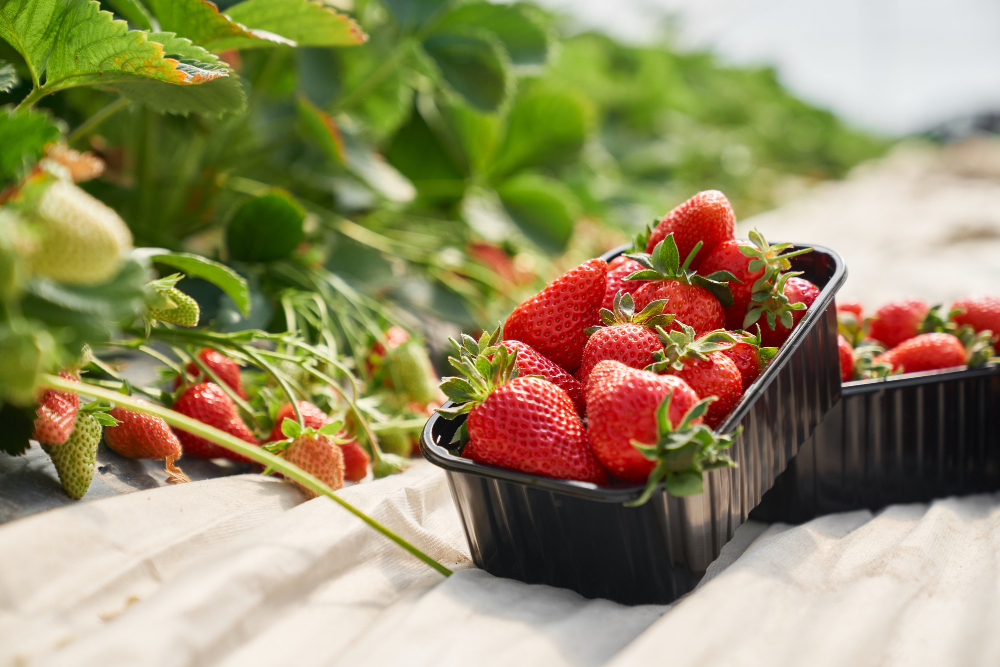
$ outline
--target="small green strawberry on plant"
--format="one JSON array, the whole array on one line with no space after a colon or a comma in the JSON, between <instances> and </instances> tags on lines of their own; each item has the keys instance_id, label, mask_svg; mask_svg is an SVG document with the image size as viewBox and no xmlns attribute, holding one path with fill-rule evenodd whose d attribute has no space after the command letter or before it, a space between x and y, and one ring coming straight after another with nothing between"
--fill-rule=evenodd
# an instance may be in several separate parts
<instances>
[{"instance_id":1,"label":"small green strawberry on plant","mask_svg":"<svg viewBox=\"0 0 1000 667\"><path fill-rule=\"evenodd\" d=\"M72 432L64 443L57 445L42 444L42 448L52 460L64 490L72 499L80 499L85 495L91 483L96 467L97 454L102 435L102 426L114 426L119 423L99 402L95 401L79 409L76 415Z\"/></svg>"},{"instance_id":2,"label":"small green strawberry on plant","mask_svg":"<svg viewBox=\"0 0 1000 667\"><path fill-rule=\"evenodd\" d=\"M150 282L148 286L146 302L151 319L187 327L194 327L198 325L200 314L199 302L179 289L175 286L184 276L178 273Z\"/></svg>"},{"instance_id":3,"label":"small green strawberry on plant","mask_svg":"<svg viewBox=\"0 0 1000 667\"><path fill-rule=\"evenodd\" d=\"M281 423L281 430L286 439L266 443L262 448L281 457L316 477L336 491L343 487L345 476L344 456L340 446L350 442L349 438L342 437L343 422L335 421L324 425L320 428L303 427L294 419L284 419ZM316 498L317 494L301 484L294 482L308 498Z\"/></svg>"}]
</instances>

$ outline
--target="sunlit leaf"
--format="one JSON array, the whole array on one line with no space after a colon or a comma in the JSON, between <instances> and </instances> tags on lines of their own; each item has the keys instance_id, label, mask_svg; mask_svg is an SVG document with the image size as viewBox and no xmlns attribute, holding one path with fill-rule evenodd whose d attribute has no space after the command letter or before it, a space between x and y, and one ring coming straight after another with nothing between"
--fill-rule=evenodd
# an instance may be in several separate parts
<instances>
[{"instance_id":1,"label":"sunlit leaf","mask_svg":"<svg viewBox=\"0 0 1000 667\"><path fill-rule=\"evenodd\" d=\"M348 46L362 44L367 40L367 35L352 18L317 0L245 0L227 9L227 13L230 18L252 29L272 33L294 41L299 46Z\"/></svg>"},{"instance_id":2,"label":"sunlit leaf","mask_svg":"<svg viewBox=\"0 0 1000 667\"><path fill-rule=\"evenodd\" d=\"M226 243L230 256L235 260L251 262L263 262L281 259L294 251L303 238L304 210L287 192L278 191L251 199L241 205L226 226Z\"/></svg>"},{"instance_id":3,"label":"sunlit leaf","mask_svg":"<svg viewBox=\"0 0 1000 667\"><path fill-rule=\"evenodd\" d=\"M504 207L524 234L541 248L550 252L562 252L572 235L575 220L580 214L580 204L570 189L559 181L539 175L523 174L502 183L497 190Z\"/></svg>"},{"instance_id":4,"label":"sunlit leaf","mask_svg":"<svg viewBox=\"0 0 1000 667\"><path fill-rule=\"evenodd\" d=\"M0 111L0 177L0 189L22 178L33 165L37 163L44 153L46 146L58 140L61 135L59 128L47 115L40 112L17 112L9 109Z\"/></svg>"},{"instance_id":5,"label":"sunlit leaf","mask_svg":"<svg viewBox=\"0 0 1000 667\"><path fill-rule=\"evenodd\" d=\"M248 48L272 46L279 44L294 45L293 41L278 35L264 31L254 31L235 21L219 11L217 6L209 0L143 0L156 17L162 30L177 33L197 44L216 51L228 48Z\"/></svg>"},{"instance_id":6,"label":"sunlit leaf","mask_svg":"<svg viewBox=\"0 0 1000 667\"><path fill-rule=\"evenodd\" d=\"M149 15L144 6L140 4L135 0L105 0L110 7L121 16L138 28L144 30L152 30L152 26Z\"/></svg>"},{"instance_id":7,"label":"sunlit leaf","mask_svg":"<svg viewBox=\"0 0 1000 667\"><path fill-rule=\"evenodd\" d=\"M401 26L411 30L421 27L440 12L449 2L449 0L383 0L383 4L387 7Z\"/></svg>"},{"instance_id":8,"label":"sunlit leaf","mask_svg":"<svg viewBox=\"0 0 1000 667\"><path fill-rule=\"evenodd\" d=\"M435 25L435 29L443 31L482 28L494 33L503 44L513 64L519 66L539 66L544 64L548 58L551 46L552 36L545 26L537 8L526 4L518 4L508 5L482 1L462 4L448 12Z\"/></svg>"},{"instance_id":9,"label":"sunlit leaf","mask_svg":"<svg viewBox=\"0 0 1000 667\"><path fill-rule=\"evenodd\" d=\"M424 40L423 49L435 64L446 84L472 106L483 111L492 111L500 107L507 98L513 84L508 57L499 40L489 32L481 31L474 33L437 33Z\"/></svg>"},{"instance_id":10,"label":"sunlit leaf","mask_svg":"<svg viewBox=\"0 0 1000 667\"><path fill-rule=\"evenodd\" d=\"M332 116L317 106L304 96L300 96L296 102L296 107L300 130L304 138L310 143L314 144L328 157L336 163L343 163L345 159L345 153L344 140L338 125Z\"/></svg>"}]
</instances>

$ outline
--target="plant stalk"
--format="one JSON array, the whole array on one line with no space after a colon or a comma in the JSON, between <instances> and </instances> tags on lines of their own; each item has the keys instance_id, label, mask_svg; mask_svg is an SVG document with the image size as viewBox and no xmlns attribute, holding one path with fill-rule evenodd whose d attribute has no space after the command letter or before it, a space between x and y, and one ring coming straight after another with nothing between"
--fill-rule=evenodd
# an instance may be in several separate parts
<instances>
[{"instance_id":1,"label":"plant stalk","mask_svg":"<svg viewBox=\"0 0 1000 667\"><path fill-rule=\"evenodd\" d=\"M130 102L128 99L121 97L114 100L92 115L72 132L68 138L68 143L72 144L81 139L85 138L107 119L114 114L128 106Z\"/></svg>"}]
</instances>

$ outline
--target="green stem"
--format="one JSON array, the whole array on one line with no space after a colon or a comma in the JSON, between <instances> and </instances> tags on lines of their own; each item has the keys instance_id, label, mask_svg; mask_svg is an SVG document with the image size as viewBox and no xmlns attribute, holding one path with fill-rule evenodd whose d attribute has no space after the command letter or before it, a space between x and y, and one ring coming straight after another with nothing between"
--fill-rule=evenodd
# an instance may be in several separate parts
<instances>
[{"instance_id":1,"label":"green stem","mask_svg":"<svg viewBox=\"0 0 1000 667\"><path fill-rule=\"evenodd\" d=\"M26 110L32 108L36 102L47 94L49 92L40 87L35 87L18 105L15 109L19 111L23 109Z\"/></svg>"},{"instance_id":2,"label":"green stem","mask_svg":"<svg viewBox=\"0 0 1000 667\"><path fill-rule=\"evenodd\" d=\"M92 132L108 118L129 105L130 101L125 98L119 98L114 100L92 115L72 132L68 138L68 142L71 144L87 136Z\"/></svg>"},{"instance_id":3,"label":"green stem","mask_svg":"<svg viewBox=\"0 0 1000 667\"><path fill-rule=\"evenodd\" d=\"M375 520L336 494L333 489L308 472L261 448L238 439L220 430L159 405L144 403L120 393L82 382L71 382L57 376L44 374L40 386L60 391L87 394L136 411L160 417L170 425L209 440L229 450L246 457L274 470L299 483L316 494L326 496L346 509L365 523L444 576L450 576L453 572L379 522Z\"/></svg>"}]
</instances>

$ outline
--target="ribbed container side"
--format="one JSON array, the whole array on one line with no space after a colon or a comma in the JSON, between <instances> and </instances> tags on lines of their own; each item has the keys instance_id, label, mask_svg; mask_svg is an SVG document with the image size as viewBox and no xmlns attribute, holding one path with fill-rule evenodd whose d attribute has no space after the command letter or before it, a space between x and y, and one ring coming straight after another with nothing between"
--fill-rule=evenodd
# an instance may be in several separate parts
<instances>
[{"instance_id":1,"label":"ribbed container side","mask_svg":"<svg viewBox=\"0 0 1000 667\"><path fill-rule=\"evenodd\" d=\"M939 497L1000 490L1000 367L994 365L987 368L949 371L893 377L885 380L849 383L843 386L842 398L825 419L753 513L753 519L799 523L824 514L865 509L877 510L892 504L926 502Z\"/></svg>"},{"instance_id":2,"label":"ribbed container side","mask_svg":"<svg viewBox=\"0 0 1000 667\"><path fill-rule=\"evenodd\" d=\"M723 548L839 398L840 387L834 295L847 275L840 257L827 249L817 248L811 253L795 258L793 267L822 288L820 296L781 350L719 430L725 433L743 426L730 451L738 467L706 472L704 494L680 499L661 491L642 507L629 508L622 504L639 496L643 487L598 487L592 484L549 479L478 464L455 454L447 448L462 421L431 417L422 434L421 447L427 459L446 470L453 497L461 517L475 564L494 575L572 589L587 597L603 597L629 604L669 603L693 588Z\"/></svg>"}]
</instances>

